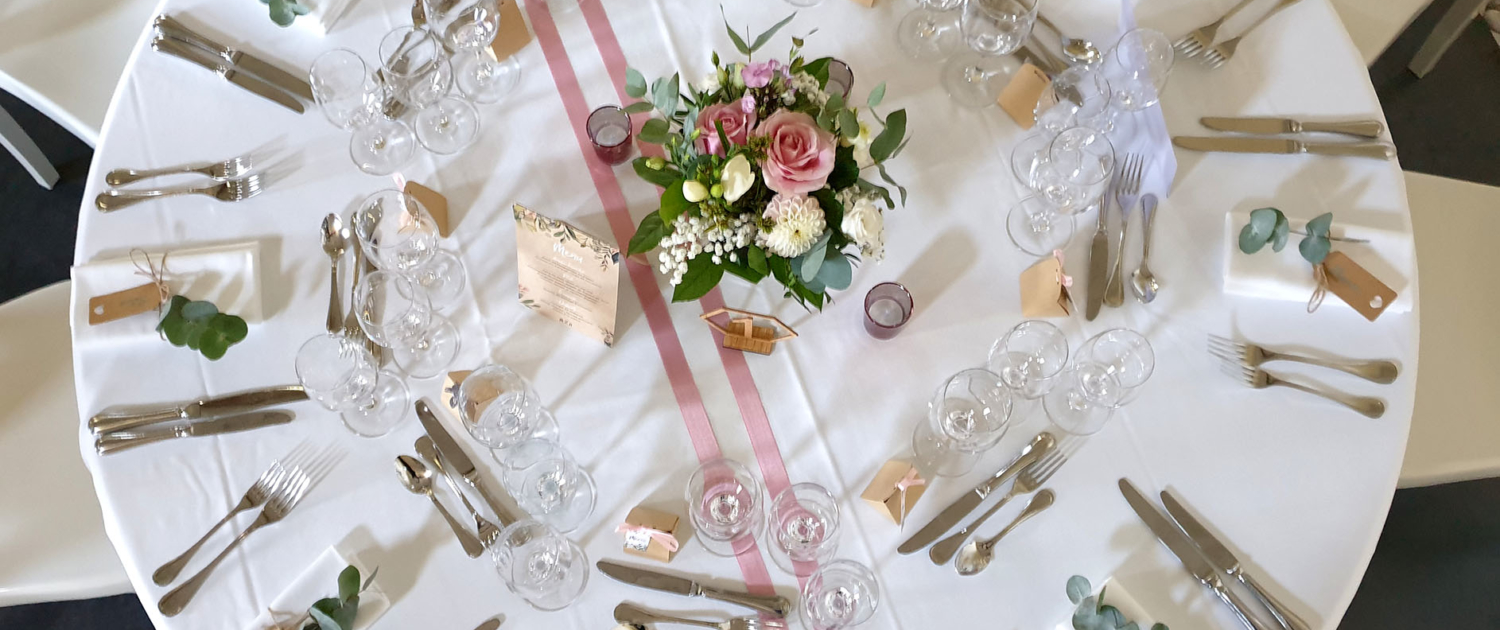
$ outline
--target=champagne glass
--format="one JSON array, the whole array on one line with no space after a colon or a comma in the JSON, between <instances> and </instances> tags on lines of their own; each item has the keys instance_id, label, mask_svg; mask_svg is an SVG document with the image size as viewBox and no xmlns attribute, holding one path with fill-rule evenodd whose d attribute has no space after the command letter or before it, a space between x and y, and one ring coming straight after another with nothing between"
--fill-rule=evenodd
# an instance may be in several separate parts
<instances>
[{"instance_id":1,"label":"champagne glass","mask_svg":"<svg viewBox=\"0 0 1500 630\"><path fill-rule=\"evenodd\" d=\"M474 106L465 100L452 96L444 96L429 106L419 111L414 118L417 138L423 147L436 154L447 155L457 153L474 142L478 135L480 126L479 115Z\"/></svg>"},{"instance_id":2,"label":"champagne glass","mask_svg":"<svg viewBox=\"0 0 1500 630\"><path fill-rule=\"evenodd\" d=\"M492 364L480 367L468 375L459 386L456 398L460 417L471 436L492 449L497 461L505 465L508 449L525 441L535 439L554 439L560 434L556 421L527 380L506 366Z\"/></svg>"},{"instance_id":3,"label":"champagne glass","mask_svg":"<svg viewBox=\"0 0 1500 630\"><path fill-rule=\"evenodd\" d=\"M1107 134L1113 132L1118 109L1114 107L1112 89L1103 73L1088 66L1072 66L1053 79L1034 109L1037 128L1047 133L1058 134L1072 127L1081 126L1096 129Z\"/></svg>"},{"instance_id":4,"label":"champagne glass","mask_svg":"<svg viewBox=\"0 0 1500 630\"><path fill-rule=\"evenodd\" d=\"M596 488L592 477L556 442L544 439L530 439L514 446L504 463L506 471L502 476L502 483L523 511L565 533L576 530L592 513L595 503Z\"/></svg>"},{"instance_id":5,"label":"champagne glass","mask_svg":"<svg viewBox=\"0 0 1500 630\"><path fill-rule=\"evenodd\" d=\"M473 102L485 104L497 102L515 88L522 70L514 56L504 61L496 61L488 49L498 33L501 22L498 0L425 0L425 9L429 28L438 33L454 52L453 59L454 82L465 97Z\"/></svg>"},{"instance_id":6,"label":"champagne glass","mask_svg":"<svg viewBox=\"0 0 1500 630\"><path fill-rule=\"evenodd\" d=\"M737 462L722 458L703 463L691 476L685 493L689 515L697 538L710 553L722 556L731 556L751 546L764 530L766 521L762 486L746 467Z\"/></svg>"},{"instance_id":7,"label":"champagne glass","mask_svg":"<svg viewBox=\"0 0 1500 630\"><path fill-rule=\"evenodd\" d=\"M1062 132L1048 141L1042 133L1020 142L1012 155L1012 171L1024 191L1031 194L1012 209L1007 218L1007 231L1016 247L1032 255L1043 256L1066 247L1072 238L1075 228L1072 216L1085 210L1101 198L1114 168L1113 146L1103 133L1085 127L1076 127ZM1037 149L1045 142L1045 149Z\"/></svg>"},{"instance_id":8,"label":"champagne glass","mask_svg":"<svg viewBox=\"0 0 1500 630\"><path fill-rule=\"evenodd\" d=\"M504 529L490 546L492 561L508 588L536 609L543 611L561 610L577 600L586 586L590 569L588 558L582 549L551 526L535 519L525 519L512 524Z\"/></svg>"},{"instance_id":9,"label":"champagne glass","mask_svg":"<svg viewBox=\"0 0 1500 630\"><path fill-rule=\"evenodd\" d=\"M838 560L824 565L806 581L802 588L799 609L805 625L811 630L838 630L859 625L869 620L879 606L879 585L874 573L861 564L848 560Z\"/></svg>"},{"instance_id":10,"label":"champagne glass","mask_svg":"<svg viewBox=\"0 0 1500 630\"><path fill-rule=\"evenodd\" d=\"M383 112L384 103L390 94L389 88L377 73L371 71L359 55L348 49L335 49L319 56L310 67L309 78L315 101L328 120L336 126L353 132L350 142L350 157L361 170L371 175L388 175L407 163L415 154L416 141L413 131L404 123L386 118Z\"/></svg>"},{"instance_id":11,"label":"champagne glass","mask_svg":"<svg viewBox=\"0 0 1500 630\"><path fill-rule=\"evenodd\" d=\"M1050 389L1069 360L1069 348L1066 337L1054 324L1038 320L1029 320L1019 323L993 344L987 362L988 369L999 375L1006 386L1024 398L1035 399L1042 397Z\"/></svg>"},{"instance_id":12,"label":"champagne glass","mask_svg":"<svg viewBox=\"0 0 1500 630\"><path fill-rule=\"evenodd\" d=\"M1063 431L1076 435L1089 435L1100 431L1112 416L1124 392L1117 377L1107 365L1093 362L1079 362L1063 373L1058 385L1043 396L1043 407L1048 418Z\"/></svg>"},{"instance_id":13,"label":"champagne glass","mask_svg":"<svg viewBox=\"0 0 1500 630\"><path fill-rule=\"evenodd\" d=\"M1020 0L964 0L960 21L963 37L971 50L955 56L945 65L942 75L943 83L949 95L962 106L977 109L994 105L1007 80L1021 65L1019 61L1007 56L1022 45L1030 33L1035 21L1040 0L1029 6Z\"/></svg>"},{"instance_id":14,"label":"champagne glass","mask_svg":"<svg viewBox=\"0 0 1500 630\"><path fill-rule=\"evenodd\" d=\"M1124 392L1116 406L1122 406L1137 398L1143 385L1151 376L1154 370L1154 352L1148 340L1138 332L1123 328L1117 328L1105 331L1089 339L1078 351L1077 356L1082 360L1098 363L1105 366L1118 380Z\"/></svg>"},{"instance_id":15,"label":"champagne glass","mask_svg":"<svg viewBox=\"0 0 1500 630\"><path fill-rule=\"evenodd\" d=\"M906 14L898 28L898 42L904 52L913 59L927 61L942 59L951 55L963 45L959 22L959 14L956 10L963 0L918 0L920 7Z\"/></svg>"},{"instance_id":16,"label":"champagne glass","mask_svg":"<svg viewBox=\"0 0 1500 630\"><path fill-rule=\"evenodd\" d=\"M460 346L459 332L452 322L434 312L428 297L415 283L405 276L388 270L379 270L362 276L356 289L354 307L361 326L368 336L378 344L393 349L396 364L414 378L431 378L440 374L454 361Z\"/></svg>"},{"instance_id":17,"label":"champagne glass","mask_svg":"<svg viewBox=\"0 0 1500 630\"><path fill-rule=\"evenodd\" d=\"M363 437L379 437L389 432L405 419L409 400L409 393L403 381L393 373L381 370L363 344L337 332L312 337L300 347L295 358L295 369L299 380L310 396L326 409L339 412L344 425L352 432Z\"/></svg>"},{"instance_id":18,"label":"champagne glass","mask_svg":"<svg viewBox=\"0 0 1500 630\"><path fill-rule=\"evenodd\" d=\"M939 476L957 476L969 472L977 461L979 454L994 446L1004 435L1009 427L1013 401L1000 376L985 369L967 369L952 376L939 388L929 405L929 415L926 422L919 423L913 437L913 446L919 466Z\"/></svg>"},{"instance_id":19,"label":"champagne glass","mask_svg":"<svg viewBox=\"0 0 1500 630\"><path fill-rule=\"evenodd\" d=\"M836 551L840 517L836 499L822 486L810 483L798 483L790 486L777 495L770 506L770 554L777 566L795 576L806 577L816 568L817 563L830 561Z\"/></svg>"},{"instance_id":20,"label":"champagne glass","mask_svg":"<svg viewBox=\"0 0 1500 630\"><path fill-rule=\"evenodd\" d=\"M394 188L375 192L366 198L352 216L353 230L361 246L377 268L396 271L410 275L428 295L436 308L449 306L462 296L466 280L466 269L456 255L438 249L440 235L435 220L415 197Z\"/></svg>"},{"instance_id":21,"label":"champagne glass","mask_svg":"<svg viewBox=\"0 0 1500 630\"><path fill-rule=\"evenodd\" d=\"M429 30L407 26L394 29L383 38L379 47L379 54L382 61L382 73L398 101L414 109L422 109L436 102L449 91L452 81L452 70L442 44L434 33Z\"/></svg>"},{"instance_id":22,"label":"champagne glass","mask_svg":"<svg viewBox=\"0 0 1500 630\"><path fill-rule=\"evenodd\" d=\"M1114 101L1126 111L1138 111L1158 104L1160 92L1165 86L1175 60L1175 55L1171 40L1162 32L1145 28L1137 28L1124 34L1114 47L1106 56L1104 70L1114 90Z\"/></svg>"}]
</instances>

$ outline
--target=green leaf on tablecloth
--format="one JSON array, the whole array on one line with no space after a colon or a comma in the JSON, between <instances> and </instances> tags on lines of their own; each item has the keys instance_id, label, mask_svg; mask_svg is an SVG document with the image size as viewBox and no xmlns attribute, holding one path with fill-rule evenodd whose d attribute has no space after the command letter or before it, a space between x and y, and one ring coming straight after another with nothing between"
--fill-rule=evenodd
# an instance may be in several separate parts
<instances>
[{"instance_id":1,"label":"green leaf on tablecloth","mask_svg":"<svg viewBox=\"0 0 1500 630\"><path fill-rule=\"evenodd\" d=\"M360 589L360 571L355 567L351 565L345 568L339 575L337 580L339 591L339 599L343 601L347 601L358 594Z\"/></svg>"},{"instance_id":2,"label":"green leaf on tablecloth","mask_svg":"<svg viewBox=\"0 0 1500 630\"><path fill-rule=\"evenodd\" d=\"M653 110L655 106L651 103L646 101L638 101L625 107L624 110L627 114L633 114L649 112Z\"/></svg>"},{"instance_id":3,"label":"green leaf on tablecloth","mask_svg":"<svg viewBox=\"0 0 1500 630\"><path fill-rule=\"evenodd\" d=\"M660 218L664 225L670 225L674 223L678 216L695 205L686 199L683 190L683 182L679 181L665 188L660 198Z\"/></svg>"},{"instance_id":4,"label":"green leaf on tablecloth","mask_svg":"<svg viewBox=\"0 0 1500 630\"><path fill-rule=\"evenodd\" d=\"M1090 594L1092 590L1090 582L1085 577L1078 575L1074 575L1068 579L1066 586L1067 595L1071 603L1076 605L1083 601Z\"/></svg>"},{"instance_id":5,"label":"green leaf on tablecloth","mask_svg":"<svg viewBox=\"0 0 1500 630\"><path fill-rule=\"evenodd\" d=\"M721 17L723 17L726 30L737 50L742 54L747 56L751 54L751 50L742 37L734 31L728 22L722 4L721 7Z\"/></svg>"},{"instance_id":6,"label":"green leaf on tablecloth","mask_svg":"<svg viewBox=\"0 0 1500 630\"><path fill-rule=\"evenodd\" d=\"M1277 217L1277 222L1272 237L1272 246L1273 252L1280 252L1284 248L1288 241L1290 233L1290 223L1283 214Z\"/></svg>"},{"instance_id":7,"label":"green leaf on tablecloth","mask_svg":"<svg viewBox=\"0 0 1500 630\"><path fill-rule=\"evenodd\" d=\"M644 122L639 136L642 141L653 144L663 144L668 140L670 129L670 125L666 120L658 118L653 118Z\"/></svg>"},{"instance_id":8,"label":"green leaf on tablecloth","mask_svg":"<svg viewBox=\"0 0 1500 630\"><path fill-rule=\"evenodd\" d=\"M719 283L722 278L724 270L721 266L714 264L708 255L700 255L688 261L688 270L674 290L672 301L677 302L693 301L705 295Z\"/></svg>"},{"instance_id":9,"label":"green leaf on tablecloth","mask_svg":"<svg viewBox=\"0 0 1500 630\"><path fill-rule=\"evenodd\" d=\"M788 23L796 16L796 12L794 12L758 36L750 47L750 54L759 49L778 31Z\"/></svg>"},{"instance_id":10,"label":"green leaf on tablecloth","mask_svg":"<svg viewBox=\"0 0 1500 630\"><path fill-rule=\"evenodd\" d=\"M1154 623L1150 630L1169 630L1168 625L1161 623Z\"/></svg>"},{"instance_id":11,"label":"green leaf on tablecloth","mask_svg":"<svg viewBox=\"0 0 1500 630\"><path fill-rule=\"evenodd\" d=\"M809 251L794 259L798 277L804 282L810 282L816 278L825 260L828 243L832 235L832 230L825 230Z\"/></svg>"},{"instance_id":12,"label":"green leaf on tablecloth","mask_svg":"<svg viewBox=\"0 0 1500 630\"><path fill-rule=\"evenodd\" d=\"M867 99L867 103L868 107L873 108L877 106L882 102L886 92L886 83L882 82L871 91Z\"/></svg>"},{"instance_id":13,"label":"green leaf on tablecloth","mask_svg":"<svg viewBox=\"0 0 1500 630\"><path fill-rule=\"evenodd\" d=\"M682 180L683 176L681 172L670 166L664 166L660 169L653 169L648 165L651 158L639 157L632 161L633 168L638 176L650 183L664 188Z\"/></svg>"},{"instance_id":14,"label":"green leaf on tablecloth","mask_svg":"<svg viewBox=\"0 0 1500 630\"><path fill-rule=\"evenodd\" d=\"M219 313L218 309L213 303L205 301L189 301L181 307L181 314L183 318L192 321L202 321L210 319Z\"/></svg>"},{"instance_id":15,"label":"green leaf on tablecloth","mask_svg":"<svg viewBox=\"0 0 1500 630\"><path fill-rule=\"evenodd\" d=\"M627 67L625 88L626 94L632 98L642 98L646 92L646 81L643 75L635 69Z\"/></svg>"},{"instance_id":16,"label":"green leaf on tablecloth","mask_svg":"<svg viewBox=\"0 0 1500 630\"><path fill-rule=\"evenodd\" d=\"M830 289L839 290L847 289L852 281L852 265L849 259L837 251L830 249L816 279Z\"/></svg>"},{"instance_id":17,"label":"green leaf on tablecloth","mask_svg":"<svg viewBox=\"0 0 1500 630\"><path fill-rule=\"evenodd\" d=\"M765 252L759 245L751 244L748 248L748 266L764 275L769 273L769 266Z\"/></svg>"},{"instance_id":18,"label":"green leaf on tablecloth","mask_svg":"<svg viewBox=\"0 0 1500 630\"><path fill-rule=\"evenodd\" d=\"M269 14L272 21L279 26L284 27L290 26L299 14L295 8L295 3L287 0L270 0L269 5Z\"/></svg>"},{"instance_id":19,"label":"green leaf on tablecloth","mask_svg":"<svg viewBox=\"0 0 1500 630\"><path fill-rule=\"evenodd\" d=\"M1239 249L1246 254L1253 254L1257 252L1273 239L1279 221L1285 220L1283 214L1275 208L1262 208L1251 211L1248 223L1242 228L1239 237Z\"/></svg>"},{"instance_id":20,"label":"green leaf on tablecloth","mask_svg":"<svg viewBox=\"0 0 1500 630\"><path fill-rule=\"evenodd\" d=\"M886 126L870 144L870 157L876 162L882 162L891 157L896 149L902 142L906 133L907 116L905 109L893 111L886 119Z\"/></svg>"},{"instance_id":21,"label":"green leaf on tablecloth","mask_svg":"<svg viewBox=\"0 0 1500 630\"><path fill-rule=\"evenodd\" d=\"M635 233L630 240L627 249L627 255L641 254L655 249L668 234L667 228L660 216L659 211L654 211L643 218Z\"/></svg>"}]
</instances>

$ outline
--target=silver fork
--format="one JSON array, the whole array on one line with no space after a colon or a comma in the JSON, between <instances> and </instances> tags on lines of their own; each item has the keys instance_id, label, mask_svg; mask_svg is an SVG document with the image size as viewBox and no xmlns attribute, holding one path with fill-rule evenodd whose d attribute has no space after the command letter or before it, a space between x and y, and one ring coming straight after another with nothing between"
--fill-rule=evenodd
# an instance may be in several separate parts
<instances>
[{"instance_id":1,"label":"silver fork","mask_svg":"<svg viewBox=\"0 0 1500 630\"><path fill-rule=\"evenodd\" d=\"M1324 390L1284 380L1268 373L1261 369L1248 366L1237 360L1220 357L1221 369L1225 374L1254 389L1263 389L1273 386L1282 386L1313 394L1341 404L1371 418L1378 418L1383 415L1386 406L1383 400L1370 397L1354 396L1331 390Z\"/></svg>"},{"instance_id":2,"label":"silver fork","mask_svg":"<svg viewBox=\"0 0 1500 630\"><path fill-rule=\"evenodd\" d=\"M672 616L652 611L627 603L621 603L614 610L615 619L622 624L630 624L636 627L644 627L644 624L667 623L713 628L720 630L777 630L787 628L784 620L773 618L765 621L758 616L735 617L720 622Z\"/></svg>"},{"instance_id":3,"label":"silver fork","mask_svg":"<svg viewBox=\"0 0 1500 630\"><path fill-rule=\"evenodd\" d=\"M196 166L181 166L156 169L115 169L106 174L106 183L113 186L123 185L164 175L198 173L220 181L240 178L249 173L261 162L264 155L252 152L220 162Z\"/></svg>"},{"instance_id":4,"label":"silver fork","mask_svg":"<svg viewBox=\"0 0 1500 630\"><path fill-rule=\"evenodd\" d=\"M1394 362L1386 360L1369 360L1325 359L1273 351L1252 343L1240 342L1216 335L1209 334L1209 352L1219 358L1238 362L1248 367L1257 368L1267 361L1291 361L1339 370L1376 383L1389 384L1395 381L1400 370Z\"/></svg>"},{"instance_id":5,"label":"silver fork","mask_svg":"<svg viewBox=\"0 0 1500 630\"><path fill-rule=\"evenodd\" d=\"M1269 10L1248 27L1235 37L1220 44L1209 47L1205 52L1205 60L1211 69L1217 69L1229 60L1234 54L1240 41L1253 30L1272 16L1283 9L1299 1L1300 0L1281 0L1278 5Z\"/></svg>"},{"instance_id":6,"label":"silver fork","mask_svg":"<svg viewBox=\"0 0 1500 630\"><path fill-rule=\"evenodd\" d=\"M301 460L310 455L311 447L303 442L284 458L273 462L246 492L237 505L215 524L196 542L180 555L159 567L152 575L153 582L159 586L170 584L180 573L187 563L210 536L237 514L250 509L264 505L269 496L283 485L286 478L288 467L296 468Z\"/></svg>"},{"instance_id":7,"label":"silver fork","mask_svg":"<svg viewBox=\"0 0 1500 630\"><path fill-rule=\"evenodd\" d=\"M1184 56L1193 57L1203 53L1212 47L1219 28L1233 16L1253 2L1253 0L1242 0L1238 4L1216 21L1193 30L1174 43L1174 48Z\"/></svg>"},{"instance_id":8,"label":"silver fork","mask_svg":"<svg viewBox=\"0 0 1500 630\"><path fill-rule=\"evenodd\" d=\"M1017 496L1037 491L1078 449L1082 443L1082 439L1069 436L1061 440L1057 447L1040 459L1021 471L1011 489L998 503L972 522L948 537L938 542L929 549L929 557L937 565L945 564L956 554L970 534L1001 509L1008 501Z\"/></svg>"},{"instance_id":9,"label":"silver fork","mask_svg":"<svg viewBox=\"0 0 1500 630\"><path fill-rule=\"evenodd\" d=\"M233 179L207 186L148 190L109 190L99 194L96 199L96 207L103 212L112 212L146 200L182 195L195 194L210 196L225 202L236 202L256 196L264 190L266 179L263 174L255 173L239 179Z\"/></svg>"},{"instance_id":10,"label":"silver fork","mask_svg":"<svg viewBox=\"0 0 1500 630\"><path fill-rule=\"evenodd\" d=\"M159 611L167 617L175 616L183 610L219 563L246 538L252 533L265 526L281 521L305 496L310 487L334 466L336 459L331 450L326 450L308 466L295 466L287 468L287 476L283 483L270 497L254 522L222 551L202 570L162 597L158 605Z\"/></svg>"},{"instance_id":11,"label":"silver fork","mask_svg":"<svg viewBox=\"0 0 1500 630\"><path fill-rule=\"evenodd\" d=\"M1115 191L1116 201L1122 215L1115 259L1106 287L1103 301L1106 306L1118 307L1124 304L1123 263L1124 245L1129 222L1129 213L1137 201L1144 165L1144 156L1134 153L1126 154ZM1107 203L1101 205L1101 209L1107 207Z\"/></svg>"}]
</instances>

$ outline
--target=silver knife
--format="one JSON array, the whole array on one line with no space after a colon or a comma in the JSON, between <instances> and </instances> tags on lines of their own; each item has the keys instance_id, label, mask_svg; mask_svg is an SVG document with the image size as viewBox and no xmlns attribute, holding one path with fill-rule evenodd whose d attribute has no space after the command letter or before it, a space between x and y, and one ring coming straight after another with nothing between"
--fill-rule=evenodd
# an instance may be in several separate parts
<instances>
[{"instance_id":1,"label":"silver knife","mask_svg":"<svg viewBox=\"0 0 1500 630\"><path fill-rule=\"evenodd\" d=\"M415 409L421 424L432 439L437 450L451 470L462 478L464 482L477 491L481 497L495 514L502 528L520 520L490 493L469 456L464 451L431 410L427 401L424 397L415 403Z\"/></svg>"},{"instance_id":2,"label":"silver knife","mask_svg":"<svg viewBox=\"0 0 1500 630\"><path fill-rule=\"evenodd\" d=\"M1051 450L1055 445L1055 440L1050 433L1042 432L1035 437L1008 466L960 497L897 548L899 554L913 553L934 542L976 508L999 486Z\"/></svg>"},{"instance_id":3,"label":"silver knife","mask_svg":"<svg viewBox=\"0 0 1500 630\"><path fill-rule=\"evenodd\" d=\"M1159 493L1167 512L1203 553L1211 563L1252 590L1261 601L1287 630L1308 630L1307 624L1294 614L1259 585L1248 573L1244 572L1239 559L1211 532L1167 489Z\"/></svg>"},{"instance_id":4,"label":"silver knife","mask_svg":"<svg viewBox=\"0 0 1500 630\"><path fill-rule=\"evenodd\" d=\"M202 49L222 58L236 69L257 77L291 94L312 102L314 99L309 82L305 78L299 77L250 54L218 43L190 29L178 21L166 15L161 15L155 19L155 24L161 32L169 38L179 40Z\"/></svg>"},{"instance_id":5,"label":"silver knife","mask_svg":"<svg viewBox=\"0 0 1500 630\"><path fill-rule=\"evenodd\" d=\"M1396 155L1396 148L1389 143L1379 142L1340 143L1334 142L1306 142L1298 140L1278 138L1232 137L1193 137L1177 136L1172 139L1175 145L1191 150L1245 153L1259 153L1290 154L1309 153L1322 155L1364 157L1383 159L1393 159Z\"/></svg>"},{"instance_id":6,"label":"silver knife","mask_svg":"<svg viewBox=\"0 0 1500 630\"><path fill-rule=\"evenodd\" d=\"M204 436L244 431L288 423L295 417L291 412L277 410L273 411L254 412L140 432L117 432L97 436L95 443L96 451L101 454L108 454L137 446L179 438Z\"/></svg>"},{"instance_id":7,"label":"silver knife","mask_svg":"<svg viewBox=\"0 0 1500 630\"><path fill-rule=\"evenodd\" d=\"M1293 119L1264 117L1204 117L1199 120L1203 126L1220 131L1260 134L1332 133L1372 139L1380 137L1384 130L1383 124L1377 120L1361 120L1330 122L1304 122Z\"/></svg>"},{"instance_id":8,"label":"silver knife","mask_svg":"<svg viewBox=\"0 0 1500 630\"><path fill-rule=\"evenodd\" d=\"M203 398L178 405L143 411L104 411L92 417L88 423L92 432L99 434L134 428L150 424L176 420L191 420L254 411L267 407L308 400L308 395L301 385L288 385L263 388L215 397Z\"/></svg>"},{"instance_id":9,"label":"silver knife","mask_svg":"<svg viewBox=\"0 0 1500 630\"><path fill-rule=\"evenodd\" d=\"M1117 484L1127 501L1152 532L1179 560L1192 576L1209 588L1232 609L1245 625L1252 630L1270 630L1257 618L1250 616L1247 612L1247 603L1231 589L1226 588L1219 572L1205 559L1200 551L1186 536L1125 478L1121 478Z\"/></svg>"},{"instance_id":10,"label":"silver knife","mask_svg":"<svg viewBox=\"0 0 1500 630\"><path fill-rule=\"evenodd\" d=\"M1107 285L1109 267L1107 222L1108 194L1099 203L1097 229L1093 236L1090 251L1087 296L1085 316L1087 321L1093 321L1097 316L1102 306Z\"/></svg>"},{"instance_id":11,"label":"silver knife","mask_svg":"<svg viewBox=\"0 0 1500 630\"><path fill-rule=\"evenodd\" d=\"M704 585L690 579L653 570L622 564L607 560L600 560L595 564L601 572L614 579L635 586L692 597L702 597L738 605L785 618L790 612L790 603L785 597L756 595L744 592L716 588Z\"/></svg>"},{"instance_id":12,"label":"silver knife","mask_svg":"<svg viewBox=\"0 0 1500 630\"><path fill-rule=\"evenodd\" d=\"M157 38L152 41L153 49L194 63L217 73L227 81L250 92L301 114L306 110L302 102L267 82L236 70L221 58L187 45L177 40Z\"/></svg>"}]
</instances>

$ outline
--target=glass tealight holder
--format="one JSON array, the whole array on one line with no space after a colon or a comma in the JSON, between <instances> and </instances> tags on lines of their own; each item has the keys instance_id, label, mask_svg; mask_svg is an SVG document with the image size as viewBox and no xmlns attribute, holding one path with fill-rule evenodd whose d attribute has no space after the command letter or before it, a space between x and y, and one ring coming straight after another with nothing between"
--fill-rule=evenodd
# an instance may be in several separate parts
<instances>
[{"instance_id":1,"label":"glass tealight holder","mask_svg":"<svg viewBox=\"0 0 1500 630\"><path fill-rule=\"evenodd\" d=\"M599 158L608 164L617 165L628 161L632 153L631 142L633 130L629 115L618 106L607 105L594 110L587 119L586 130L595 151Z\"/></svg>"},{"instance_id":2,"label":"glass tealight holder","mask_svg":"<svg viewBox=\"0 0 1500 630\"><path fill-rule=\"evenodd\" d=\"M912 295L900 284L892 282L885 282L876 285L867 294L864 301L864 325L868 334L877 339L891 339L899 333L910 319L914 307Z\"/></svg>"}]
</instances>

